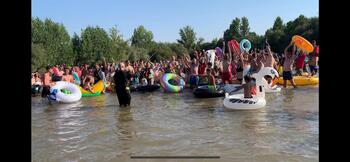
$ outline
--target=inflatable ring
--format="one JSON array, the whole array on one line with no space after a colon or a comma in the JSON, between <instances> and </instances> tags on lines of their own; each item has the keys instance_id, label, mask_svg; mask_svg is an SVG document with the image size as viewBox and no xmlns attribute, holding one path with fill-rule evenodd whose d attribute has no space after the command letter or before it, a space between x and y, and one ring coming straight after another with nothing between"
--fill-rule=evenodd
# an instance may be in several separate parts
<instances>
[{"instance_id":1,"label":"inflatable ring","mask_svg":"<svg viewBox=\"0 0 350 162\"><path fill-rule=\"evenodd\" d=\"M313 45L308 41L304 38L298 35L296 35L292 37L292 40L297 47L304 51L308 53L312 52L314 49Z\"/></svg>"},{"instance_id":2,"label":"inflatable ring","mask_svg":"<svg viewBox=\"0 0 350 162\"><path fill-rule=\"evenodd\" d=\"M57 102L70 103L75 102L80 100L82 96L82 94L78 86L72 83L64 81L59 81L55 83L57 84L56 85L50 88L50 93L49 98L52 100L59 101ZM70 91L71 92L70 94L66 94L61 91L61 89L65 89Z\"/></svg>"},{"instance_id":3,"label":"inflatable ring","mask_svg":"<svg viewBox=\"0 0 350 162\"><path fill-rule=\"evenodd\" d=\"M161 84L161 85L166 92L179 92L183 90L185 86L185 84L184 80L179 77L178 75L171 73L167 73L163 75L160 82ZM179 84L180 85L172 85L169 83L169 79L170 80L172 79L176 80Z\"/></svg>"},{"instance_id":4,"label":"inflatable ring","mask_svg":"<svg viewBox=\"0 0 350 162\"><path fill-rule=\"evenodd\" d=\"M241 51L245 51L248 52L251 48L251 44L249 40L247 39L243 39L240 43L240 47ZM245 44L247 47L244 47Z\"/></svg>"}]
</instances>

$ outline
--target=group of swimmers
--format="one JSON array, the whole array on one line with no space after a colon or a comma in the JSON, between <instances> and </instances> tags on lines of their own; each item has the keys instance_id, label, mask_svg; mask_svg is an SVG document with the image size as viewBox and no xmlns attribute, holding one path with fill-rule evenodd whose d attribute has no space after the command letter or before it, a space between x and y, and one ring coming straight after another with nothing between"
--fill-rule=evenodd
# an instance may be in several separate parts
<instances>
[{"instance_id":1,"label":"group of swimmers","mask_svg":"<svg viewBox=\"0 0 350 162\"><path fill-rule=\"evenodd\" d=\"M50 87L54 85L58 81L67 81L76 84L93 93L95 93L92 88L93 84L102 79L106 86L114 86L116 91L118 86L118 77L114 77L118 71L122 71L124 75L120 75L125 79L125 86L143 86L159 84L162 74L167 73L174 73L180 76L193 88L197 87L202 82L214 86L219 83L230 84L241 84L244 89L245 98L251 98L254 93L254 79L250 76L254 73L257 72L263 67L272 67L277 70L283 67L283 71L282 75L284 80L284 87L286 87L287 80L291 82L292 86L297 88L293 80L293 75L292 70L296 71L295 75L301 75L306 69L308 63L310 76L317 74L319 47L313 40L314 51L308 55L300 50L291 42L285 49L283 54L279 55L271 51L270 46L266 40L264 49L255 49L248 52L236 50L231 51L229 47L228 53L224 51L222 55L215 55L214 62L211 62L210 55L204 51L194 51L191 55L185 54L181 57L172 56L170 60L162 60L155 62L140 60L132 62L128 60L120 62L107 63L103 57L102 64L94 64L92 67L86 64L70 66L62 65L47 66L45 74L41 75L37 72L32 73L32 86L42 91L42 97L46 97L50 92ZM273 78L265 78L270 84Z\"/></svg>"}]
</instances>

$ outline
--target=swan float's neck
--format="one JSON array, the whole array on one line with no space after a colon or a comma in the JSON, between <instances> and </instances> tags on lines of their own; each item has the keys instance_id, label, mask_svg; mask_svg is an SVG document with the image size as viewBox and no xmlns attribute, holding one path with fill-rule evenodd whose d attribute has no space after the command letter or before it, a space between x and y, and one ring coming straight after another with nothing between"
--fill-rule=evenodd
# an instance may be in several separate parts
<instances>
[{"instance_id":1,"label":"swan float's neck","mask_svg":"<svg viewBox=\"0 0 350 162\"><path fill-rule=\"evenodd\" d=\"M263 78L264 77L258 74L260 73L256 73L252 75L253 79L254 77L256 81L256 97L259 98L265 98L265 86L267 83L267 81Z\"/></svg>"}]
</instances>

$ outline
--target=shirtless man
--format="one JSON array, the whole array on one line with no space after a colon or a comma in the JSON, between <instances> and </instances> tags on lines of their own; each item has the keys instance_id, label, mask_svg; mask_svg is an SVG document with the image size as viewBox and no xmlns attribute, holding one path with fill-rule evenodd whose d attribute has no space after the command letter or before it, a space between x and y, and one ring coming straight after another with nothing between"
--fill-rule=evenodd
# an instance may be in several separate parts
<instances>
[{"instance_id":1,"label":"shirtless man","mask_svg":"<svg viewBox=\"0 0 350 162\"><path fill-rule=\"evenodd\" d=\"M284 52L285 58L283 66L283 75L284 85L283 83L284 88L286 88L287 80L289 80L294 88L297 88L293 79L292 72L292 67L296 58L295 50L295 46L293 46L293 50L291 52L287 50L295 43L291 42L285 49Z\"/></svg>"},{"instance_id":2,"label":"shirtless man","mask_svg":"<svg viewBox=\"0 0 350 162\"><path fill-rule=\"evenodd\" d=\"M128 73L129 71L132 76L135 72L135 71L129 60L127 60L125 65L125 69ZM143 64L143 61L142 62Z\"/></svg>"},{"instance_id":3,"label":"shirtless man","mask_svg":"<svg viewBox=\"0 0 350 162\"><path fill-rule=\"evenodd\" d=\"M43 77L43 86L42 95L41 95L43 98L50 94L50 87L56 84L53 82L52 81L51 75L53 74L53 68L52 70L51 66L47 66L46 69L46 71Z\"/></svg>"},{"instance_id":4,"label":"shirtless man","mask_svg":"<svg viewBox=\"0 0 350 162\"><path fill-rule=\"evenodd\" d=\"M190 66L190 87L193 88L197 86L198 84L198 80L199 80L198 76L198 72L199 64L196 58L193 58L191 62L188 59L190 58L186 57L185 62L186 62L185 64Z\"/></svg>"}]
</instances>

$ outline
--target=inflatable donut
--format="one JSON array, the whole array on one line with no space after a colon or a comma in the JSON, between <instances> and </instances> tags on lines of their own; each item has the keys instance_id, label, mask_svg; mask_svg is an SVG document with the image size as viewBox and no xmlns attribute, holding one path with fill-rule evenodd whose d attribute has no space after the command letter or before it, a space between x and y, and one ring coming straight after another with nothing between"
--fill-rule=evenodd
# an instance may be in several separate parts
<instances>
[{"instance_id":1,"label":"inflatable donut","mask_svg":"<svg viewBox=\"0 0 350 162\"><path fill-rule=\"evenodd\" d=\"M167 73L163 75L160 81L161 85L166 92L175 92L175 93L179 92L183 90L185 86L185 84L184 80L179 77L178 75L171 73ZM179 85L173 85L169 83L169 79L170 81L171 79L175 80Z\"/></svg>"},{"instance_id":2,"label":"inflatable donut","mask_svg":"<svg viewBox=\"0 0 350 162\"><path fill-rule=\"evenodd\" d=\"M240 43L240 47L241 51L244 51L248 52L251 48L251 44L249 40L247 39L243 39Z\"/></svg>"},{"instance_id":3,"label":"inflatable donut","mask_svg":"<svg viewBox=\"0 0 350 162\"><path fill-rule=\"evenodd\" d=\"M72 83L64 81L60 81L56 82L56 85L50 88L50 94L49 96L50 100L54 100L60 102L66 103L70 103L75 102L80 100L82 96L82 94L78 86ZM66 92L67 90L71 93L65 93L60 90L63 90L64 88Z\"/></svg>"}]
</instances>

